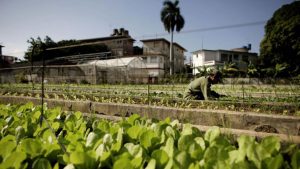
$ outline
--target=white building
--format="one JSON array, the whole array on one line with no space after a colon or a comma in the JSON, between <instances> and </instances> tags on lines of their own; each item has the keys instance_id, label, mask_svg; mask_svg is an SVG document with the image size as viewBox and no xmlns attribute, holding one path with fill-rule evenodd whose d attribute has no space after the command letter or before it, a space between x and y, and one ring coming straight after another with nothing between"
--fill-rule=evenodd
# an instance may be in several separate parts
<instances>
[{"instance_id":1,"label":"white building","mask_svg":"<svg viewBox=\"0 0 300 169\"><path fill-rule=\"evenodd\" d=\"M213 67L224 66L224 64L229 63L233 63L237 66L240 71L247 71L247 67L250 62L252 63L256 63L258 58L258 57L257 53L250 53L249 51L251 47L250 46L248 47L238 48L230 50L207 50L205 49L192 52L192 63L193 75L195 75L199 73L198 68L205 66L206 67Z\"/></svg>"}]
</instances>

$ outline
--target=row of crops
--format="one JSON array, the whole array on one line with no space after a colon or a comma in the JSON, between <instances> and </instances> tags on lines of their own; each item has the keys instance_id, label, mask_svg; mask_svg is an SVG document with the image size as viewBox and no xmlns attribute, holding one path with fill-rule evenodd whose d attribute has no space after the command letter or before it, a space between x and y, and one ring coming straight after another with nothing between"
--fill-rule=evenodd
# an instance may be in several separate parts
<instances>
[{"instance_id":1,"label":"row of crops","mask_svg":"<svg viewBox=\"0 0 300 169\"><path fill-rule=\"evenodd\" d=\"M300 115L299 109L300 107L300 94L299 92L300 86L277 86L278 91L267 94L260 91L261 89L257 88L254 86L245 86L247 87L237 86L233 87L228 84L227 87L214 86L215 90L220 93L225 93L228 97L223 97L215 101L207 102L188 101L183 99L184 87L186 86L180 85L171 86L169 85L106 85L55 85L47 84L45 87L45 92L44 97L48 99L57 99L83 101L90 101L108 103L142 104L156 106L163 106L179 108L214 109L240 111L240 112L247 111L262 113L266 113L290 115ZM5 84L1 84L0 95L5 96L31 97L40 98L42 94L40 85L35 85L33 89L31 84L15 84L11 85ZM240 96L235 96L233 95L243 93L243 90L248 91L254 90L253 91L252 95L256 95L256 97L250 97L249 95L243 94ZM268 91L272 87L262 86L263 90Z\"/></svg>"},{"instance_id":2,"label":"row of crops","mask_svg":"<svg viewBox=\"0 0 300 169\"><path fill-rule=\"evenodd\" d=\"M87 91L91 92L104 91L111 94L115 92L119 93L130 92L145 94L159 93L176 96L183 93L187 86L187 84L183 85L184 84L177 84L155 85L95 85L87 85L65 84L61 84L57 85L53 84L46 84L45 90L54 91ZM243 94L249 97L258 97L258 93L259 94L264 97L267 96L279 97L294 96L300 96L300 85L229 85L219 84L217 85L213 85L212 89L223 94L232 95L237 96ZM39 84L0 84L1 88L8 88L15 89L19 88L26 89L40 89L41 85Z\"/></svg>"},{"instance_id":3,"label":"row of crops","mask_svg":"<svg viewBox=\"0 0 300 169\"><path fill-rule=\"evenodd\" d=\"M173 121L166 119L161 121L153 119L147 119L137 115L133 115L126 119L125 118L119 121L110 121L102 119L98 119L94 116L84 117L82 113L78 112L63 112L59 107L50 109L45 106L42 113L41 106L35 106L31 103L24 105L0 105L0 126L1 132L0 139L0 168L64 168L68 169L75 168L106 168L127 169L134 168L138 169L143 168L151 169L158 168L176 168L180 169L185 168L189 169L206 168L268 168L272 169L281 168L289 168L296 169L300 168L300 152L299 145L291 144L281 144L279 139L275 137L267 137L259 141L252 137L244 136L234 139L229 134L225 135L221 134L219 128L213 127L204 133L193 127L189 124L180 124L177 120Z\"/></svg>"}]
</instances>

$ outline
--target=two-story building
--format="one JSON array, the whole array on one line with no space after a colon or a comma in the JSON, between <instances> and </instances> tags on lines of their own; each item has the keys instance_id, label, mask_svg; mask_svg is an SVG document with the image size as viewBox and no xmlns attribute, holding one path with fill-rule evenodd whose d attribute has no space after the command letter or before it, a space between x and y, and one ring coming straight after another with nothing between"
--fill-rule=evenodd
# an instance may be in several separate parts
<instances>
[{"instance_id":1,"label":"two-story building","mask_svg":"<svg viewBox=\"0 0 300 169\"><path fill-rule=\"evenodd\" d=\"M216 50L209 50L205 49L199 50L192 52L192 63L193 75L195 75L199 73L198 68L205 66L206 67L216 67L223 66L227 63L235 63L235 64L240 71L242 71L246 72L249 63L256 63L258 58L258 57L257 53L253 53L249 52L251 48L250 44L248 47L237 48L230 50L220 50L222 49Z\"/></svg>"},{"instance_id":2,"label":"two-story building","mask_svg":"<svg viewBox=\"0 0 300 169\"><path fill-rule=\"evenodd\" d=\"M163 77L164 75L169 73L170 63L169 55L170 51L170 42L167 40L163 38L159 38L155 39L145 39L140 41L143 42L143 59L147 66L150 76L157 77ZM177 73L182 71L184 67L184 58L185 60L184 52L186 52L186 49L181 46L177 43L173 43L174 57L174 72Z\"/></svg>"},{"instance_id":3,"label":"two-story building","mask_svg":"<svg viewBox=\"0 0 300 169\"><path fill-rule=\"evenodd\" d=\"M110 55L120 57L124 57L128 56L133 55L133 44L135 40L129 35L129 31L123 28L118 29L114 29L113 33L110 36L106 37L96 38L88 39L84 39L78 40L79 42L88 44L91 43L105 44L110 50L112 54Z\"/></svg>"}]
</instances>

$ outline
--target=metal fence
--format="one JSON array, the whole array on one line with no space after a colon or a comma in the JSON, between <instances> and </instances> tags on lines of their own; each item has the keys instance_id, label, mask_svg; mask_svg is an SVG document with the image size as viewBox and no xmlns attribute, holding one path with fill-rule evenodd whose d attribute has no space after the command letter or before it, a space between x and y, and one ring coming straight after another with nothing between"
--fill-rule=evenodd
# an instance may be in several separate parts
<instances>
[{"instance_id":1,"label":"metal fence","mask_svg":"<svg viewBox=\"0 0 300 169\"><path fill-rule=\"evenodd\" d=\"M149 78L147 69L143 62L138 58L125 58L127 59L102 60L85 63L74 65L56 65L36 66L29 66L10 68L4 68L0 69L0 83L26 83L30 82L35 83L40 83L42 79L42 73L44 76L44 82L48 83L57 84L71 83L80 84L102 84L107 83L111 84L122 83L147 83Z\"/></svg>"},{"instance_id":2,"label":"metal fence","mask_svg":"<svg viewBox=\"0 0 300 169\"><path fill-rule=\"evenodd\" d=\"M107 95L107 97L123 95L139 96L147 98L156 97L159 99L168 98L175 98L182 99L188 84L195 78L186 74L176 75L169 77L150 77L147 68L143 63L138 60L125 61L119 60L115 61L120 63L100 62L92 62L74 65L45 65L45 67L39 66L29 66L10 68L0 68L0 83L3 89L6 84L12 89L23 89L24 86L19 87L18 84L27 84L28 87L32 84L32 90L41 90L37 87L42 83L42 75L44 71L44 82L46 90L53 91L53 88L60 88L61 91L74 92L84 91L88 94L88 90L95 93ZM294 98L293 100L300 100L300 87L299 79L295 78L284 79L270 78L223 78L223 84L213 85L212 89L222 94L233 97L243 99L268 97L273 98ZM82 87L79 85L92 85Z\"/></svg>"}]
</instances>

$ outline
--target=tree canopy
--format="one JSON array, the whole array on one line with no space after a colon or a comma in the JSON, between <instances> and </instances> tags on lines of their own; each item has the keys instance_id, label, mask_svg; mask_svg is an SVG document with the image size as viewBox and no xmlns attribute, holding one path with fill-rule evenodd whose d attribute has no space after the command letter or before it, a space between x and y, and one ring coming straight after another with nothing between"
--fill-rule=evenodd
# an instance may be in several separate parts
<instances>
[{"instance_id":1,"label":"tree canopy","mask_svg":"<svg viewBox=\"0 0 300 169\"><path fill-rule=\"evenodd\" d=\"M260 47L260 54L263 65L266 69L271 67L275 69L277 64L283 64L287 67L286 72L291 75L296 75L300 73L299 64L300 66L300 5L300 1L296 1L289 4L283 6L274 13L272 17L265 26L265 34L264 38L261 42Z\"/></svg>"},{"instance_id":2,"label":"tree canopy","mask_svg":"<svg viewBox=\"0 0 300 169\"><path fill-rule=\"evenodd\" d=\"M27 41L30 45L28 48L24 58L29 61L40 61L42 60L42 56L43 54L45 60L48 60L60 57L73 55L82 54L101 52L106 52L108 51L108 47L106 45L102 44L81 44L81 42L76 40L63 40L58 42L54 42L49 36L46 36L43 41L40 37L36 38L37 39L31 38ZM50 49L48 48L55 48L52 50L47 50L45 49Z\"/></svg>"},{"instance_id":3,"label":"tree canopy","mask_svg":"<svg viewBox=\"0 0 300 169\"><path fill-rule=\"evenodd\" d=\"M170 33L174 32L175 28L178 33L184 26L185 21L180 12L180 8L178 7L179 3L179 1L177 0L175 0L173 4L171 1L164 1L163 5L164 5L163 9L161 11L161 20L163 23L166 30L167 31Z\"/></svg>"}]
</instances>

